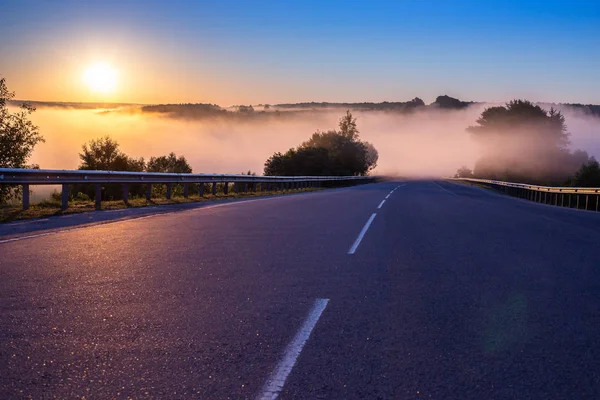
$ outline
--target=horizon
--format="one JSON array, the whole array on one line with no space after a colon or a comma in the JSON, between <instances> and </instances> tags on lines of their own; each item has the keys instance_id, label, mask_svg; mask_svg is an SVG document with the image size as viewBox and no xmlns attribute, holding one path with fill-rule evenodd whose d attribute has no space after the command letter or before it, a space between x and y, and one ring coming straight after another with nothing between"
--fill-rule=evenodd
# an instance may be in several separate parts
<instances>
[{"instance_id":1,"label":"horizon","mask_svg":"<svg viewBox=\"0 0 600 400\"><path fill-rule=\"evenodd\" d=\"M276 2L212 4L181 0L164 4L160 1L83 3L68 1L57 4L38 0L26 3L9 2L0 18L0 33L5 39L0 45L0 73L18 97L42 102L160 104L195 103L227 105L304 103L318 100L333 103L380 102L420 97L429 105L440 92L461 100L503 103L519 97L538 103L561 103L600 104L600 82L594 77L600 66L600 58L594 38L600 36L600 3L593 1L525 3L514 0L491 4L474 1L380 2L305 2L301 4L280 4Z\"/></svg>"},{"instance_id":2,"label":"horizon","mask_svg":"<svg viewBox=\"0 0 600 400\"><path fill-rule=\"evenodd\" d=\"M96 105L133 106L175 105L213 105L223 109L227 109L242 106L263 106L267 105L273 107L287 105L318 104L345 105L376 104L375 105L388 103L392 104L397 103L406 103L412 100L393 100L371 101L342 102L328 101L312 101L289 103L268 103L262 102L250 104L220 104L212 102L197 102L147 103L115 102L89 101L64 101L44 100L15 98L8 102L14 104L29 103L44 106L45 104L52 105ZM523 100L530 101L527 99L519 99L515 98L504 101L494 102L483 100L475 100L455 99L462 102L469 103L473 105L502 105L514 100ZM599 104L576 102L566 103L560 102L538 101L532 101L533 104L537 104L543 106L547 105L568 106L576 105L585 106L600 106L600 101ZM430 102L424 100L425 107L432 106L436 104L435 100ZM437 97L448 96L446 95L441 95Z\"/></svg>"}]
</instances>

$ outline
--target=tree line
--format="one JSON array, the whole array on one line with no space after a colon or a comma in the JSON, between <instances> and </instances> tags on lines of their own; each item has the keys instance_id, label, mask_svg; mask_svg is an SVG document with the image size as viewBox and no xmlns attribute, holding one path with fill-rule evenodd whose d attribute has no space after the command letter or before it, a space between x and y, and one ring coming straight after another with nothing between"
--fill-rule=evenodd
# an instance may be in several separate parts
<instances>
[{"instance_id":1,"label":"tree line","mask_svg":"<svg viewBox=\"0 0 600 400\"><path fill-rule=\"evenodd\" d=\"M79 170L127 171L132 172L193 173L192 169L184 156L178 156L172 152L167 155L152 157L147 161L143 158L132 158L121 151L117 142L108 136L87 142L82 146L82 150L79 154L80 161ZM70 197L85 200L94 196L94 188L89 185L80 184L70 186ZM102 188L102 200L113 200L122 199L122 187L117 184L113 185L107 184ZM145 195L145 184L131 184L128 191L133 197ZM166 190L164 185L152 185L152 197L163 197ZM174 195L183 193L182 185L173 185Z\"/></svg>"},{"instance_id":2,"label":"tree line","mask_svg":"<svg viewBox=\"0 0 600 400\"><path fill-rule=\"evenodd\" d=\"M570 140L564 115L553 108L547 110L526 100L514 100L504 105L485 109L474 125L467 128L482 149L482 153L473 170L464 166L457 171L456 177L474 177L551 185L593 186L600 187L600 166L597 160L580 150L569 151ZM356 119L348 110L340 120L337 129L316 132L306 141L284 153L276 152L264 162L264 175L313 176L353 176L366 175L376 167L379 154L372 144L360 139ZM35 146L45 140L37 128L29 119L35 108L29 104L20 104L16 112L9 112L8 105L16 95L9 91L4 78L0 78L0 168L40 168L28 163ZM117 142L108 136L85 143L80 154L79 170L109 170L118 171L192 173L192 168L184 157L171 153L167 155L152 157L148 160L130 157L121 151ZM20 186L0 186L0 203L21 197ZM435 103L441 108L463 108L470 104L445 96L440 96ZM93 197L93 188L89 185L72 185L71 197ZM119 185L106 185L102 193L103 200L123 198ZM132 196L142 195L143 185L131 185ZM424 103L416 97L407 107L421 107ZM152 187L156 195L163 195L164 188L161 184ZM205 106L207 112L215 111L216 105ZM155 111L168 112L174 109L158 107ZM174 187L175 195L183 188Z\"/></svg>"}]
</instances>

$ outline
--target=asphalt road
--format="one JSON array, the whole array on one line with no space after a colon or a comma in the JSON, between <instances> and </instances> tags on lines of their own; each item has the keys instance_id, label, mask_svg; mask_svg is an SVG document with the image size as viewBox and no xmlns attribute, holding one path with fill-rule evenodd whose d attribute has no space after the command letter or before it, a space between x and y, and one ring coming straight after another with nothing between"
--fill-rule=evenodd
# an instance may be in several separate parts
<instances>
[{"instance_id":1,"label":"asphalt road","mask_svg":"<svg viewBox=\"0 0 600 400\"><path fill-rule=\"evenodd\" d=\"M0 399L125 399L129 398L204 399L431 399L600 399L600 213L563 209L503 196L483 189L445 182L414 181L371 184L347 189L232 203L92 225L52 226L2 228L0 240Z\"/></svg>"}]
</instances>

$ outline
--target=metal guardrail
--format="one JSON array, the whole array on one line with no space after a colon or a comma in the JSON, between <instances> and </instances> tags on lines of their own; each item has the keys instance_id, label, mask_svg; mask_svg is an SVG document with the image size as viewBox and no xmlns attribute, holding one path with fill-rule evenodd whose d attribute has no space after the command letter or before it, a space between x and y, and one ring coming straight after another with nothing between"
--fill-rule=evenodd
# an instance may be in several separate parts
<instances>
[{"instance_id":1,"label":"metal guardrail","mask_svg":"<svg viewBox=\"0 0 600 400\"><path fill-rule=\"evenodd\" d=\"M182 184L184 188L184 197L189 197L189 184L199 184L199 195L204 196L204 184L212 184L212 194L217 195L218 183L222 184L223 193L227 194L232 183L234 192L281 190L281 191L321 186L327 182L335 182L344 184L357 183L367 183L373 181L377 178L370 176L260 176L229 174L192 174L112 171L12 169L0 168L0 185L19 185L23 187L23 209L28 209L30 205L29 185L62 185L61 204L63 210L68 209L68 185L77 184L95 184L95 201L96 209L101 209L101 202L102 184L123 184L123 202L128 203L129 184L146 184L146 199L150 201L152 184L163 184L167 185L166 196L168 200L172 197L172 184Z\"/></svg>"},{"instance_id":2,"label":"metal guardrail","mask_svg":"<svg viewBox=\"0 0 600 400\"><path fill-rule=\"evenodd\" d=\"M517 183L483 179L467 178L450 178L451 180L471 182L481 184L495 188L509 195L522 198L541 203L564 207L599 211L600 201L600 188L578 187L554 187Z\"/></svg>"}]
</instances>

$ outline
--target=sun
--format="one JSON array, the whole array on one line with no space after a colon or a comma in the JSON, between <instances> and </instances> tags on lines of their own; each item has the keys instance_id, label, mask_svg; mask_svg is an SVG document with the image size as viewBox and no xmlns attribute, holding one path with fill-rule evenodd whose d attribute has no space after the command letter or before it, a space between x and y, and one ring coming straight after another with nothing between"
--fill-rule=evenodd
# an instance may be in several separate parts
<instances>
[{"instance_id":1,"label":"sun","mask_svg":"<svg viewBox=\"0 0 600 400\"><path fill-rule=\"evenodd\" d=\"M84 83L93 91L103 94L109 94L115 92L117 85L117 72L112 66L106 63L97 63L90 66L84 71L83 78Z\"/></svg>"}]
</instances>

